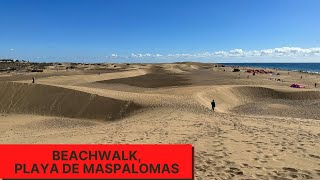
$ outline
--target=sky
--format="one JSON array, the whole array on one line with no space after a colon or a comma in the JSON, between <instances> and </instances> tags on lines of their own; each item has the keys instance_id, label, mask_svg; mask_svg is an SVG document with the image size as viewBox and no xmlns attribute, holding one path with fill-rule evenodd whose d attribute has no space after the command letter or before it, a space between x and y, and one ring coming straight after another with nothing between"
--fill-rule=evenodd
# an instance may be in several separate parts
<instances>
[{"instance_id":1,"label":"sky","mask_svg":"<svg viewBox=\"0 0 320 180\"><path fill-rule=\"evenodd\" d=\"M103 62L165 62L188 61L217 62L320 62L320 0L314 0L178 0L0 0L0 58L10 58L44 62L45 61Z\"/></svg>"}]
</instances>

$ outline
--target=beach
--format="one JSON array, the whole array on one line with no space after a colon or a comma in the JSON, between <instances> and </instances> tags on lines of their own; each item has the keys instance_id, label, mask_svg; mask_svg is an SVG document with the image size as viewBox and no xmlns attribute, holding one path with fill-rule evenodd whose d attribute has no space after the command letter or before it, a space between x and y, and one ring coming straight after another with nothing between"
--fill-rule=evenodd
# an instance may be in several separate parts
<instances>
[{"instance_id":1,"label":"beach","mask_svg":"<svg viewBox=\"0 0 320 180\"><path fill-rule=\"evenodd\" d=\"M320 74L314 74L272 69L224 66L220 64L188 62L164 64L120 64L102 63L98 64L64 63L42 64L43 72L33 72L25 70L37 65L19 64L15 71L0 71L0 144L22 144L26 143L47 144L61 143L84 144L192 144L195 148L195 179L320 179ZM212 111L210 102L214 99L216 103L215 111ZM302 85L306 88L290 88L292 84ZM261 70L253 75L252 70ZM32 77L36 79L32 84Z\"/></svg>"}]
</instances>

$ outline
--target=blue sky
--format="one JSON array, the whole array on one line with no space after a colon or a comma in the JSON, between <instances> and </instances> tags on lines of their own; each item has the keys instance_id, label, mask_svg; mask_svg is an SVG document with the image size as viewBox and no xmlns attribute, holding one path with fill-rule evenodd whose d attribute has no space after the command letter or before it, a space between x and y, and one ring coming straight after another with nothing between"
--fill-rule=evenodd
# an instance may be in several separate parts
<instances>
[{"instance_id":1,"label":"blue sky","mask_svg":"<svg viewBox=\"0 0 320 180\"><path fill-rule=\"evenodd\" d=\"M45 0L0 0L0 58L14 58L38 61L97 61L101 62L118 61L160 62L183 61L230 62L320 62L320 1L315 0L197 0Z\"/></svg>"}]
</instances>

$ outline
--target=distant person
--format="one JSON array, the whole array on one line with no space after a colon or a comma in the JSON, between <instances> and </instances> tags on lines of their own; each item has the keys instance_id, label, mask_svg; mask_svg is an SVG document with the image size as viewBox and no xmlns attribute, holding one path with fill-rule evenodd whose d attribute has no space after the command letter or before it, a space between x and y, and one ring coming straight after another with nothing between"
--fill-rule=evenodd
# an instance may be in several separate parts
<instances>
[{"instance_id":1,"label":"distant person","mask_svg":"<svg viewBox=\"0 0 320 180\"><path fill-rule=\"evenodd\" d=\"M213 99L211 103L212 109L214 111L216 105L214 99Z\"/></svg>"},{"instance_id":2,"label":"distant person","mask_svg":"<svg viewBox=\"0 0 320 180\"><path fill-rule=\"evenodd\" d=\"M317 83L315 83L315 88L317 88Z\"/></svg>"},{"instance_id":3,"label":"distant person","mask_svg":"<svg viewBox=\"0 0 320 180\"><path fill-rule=\"evenodd\" d=\"M35 77L32 77L32 83L35 83Z\"/></svg>"},{"instance_id":4,"label":"distant person","mask_svg":"<svg viewBox=\"0 0 320 180\"><path fill-rule=\"evenodd\" d=\"M299 78L302 79L302 76Z\"/></svg>"},{"instance_id":5,"label":"distant person","mask_svg":"<svg viewBox=\"0 0 320 180\"><path fill-rule=\"evenodd\" d=\"M253 76L255 76L255 72L253 72Z\"/></svg>"}]
</instances>

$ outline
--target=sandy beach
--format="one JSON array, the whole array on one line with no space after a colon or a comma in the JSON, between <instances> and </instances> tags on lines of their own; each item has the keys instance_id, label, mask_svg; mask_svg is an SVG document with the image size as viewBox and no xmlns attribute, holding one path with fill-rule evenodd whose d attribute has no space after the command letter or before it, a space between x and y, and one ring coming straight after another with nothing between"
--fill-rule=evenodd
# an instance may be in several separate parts
<instances>
[{"instance_id":1,"label":"sandy beach","mask_svg":"<svg viewBox=\"0 0 320 180\"><path fill-rule=\"evenodd\" d=\"M95 144L122 143L126 144L183 143L193 144L196 153L195 172L196 179L320 179L320 87L314 87L314 82L320 84L320 75L271 69L263 69L272 73L258 73L254 74L246 72L248 68L239 66L240 72L233 72L234 67L225 67L221 65L206 63L139 64L86 64L55 63L45 65L43 72L27 72L23 69L8 73L0 72L0 144L35 143L84 143ZM289 88L292 83L304 84L305 88ZM213 98L216 102L216 110L212 112L210 103ZM34 76L36 83L31 83Z\"/></svg>"}]
</instances>

